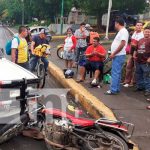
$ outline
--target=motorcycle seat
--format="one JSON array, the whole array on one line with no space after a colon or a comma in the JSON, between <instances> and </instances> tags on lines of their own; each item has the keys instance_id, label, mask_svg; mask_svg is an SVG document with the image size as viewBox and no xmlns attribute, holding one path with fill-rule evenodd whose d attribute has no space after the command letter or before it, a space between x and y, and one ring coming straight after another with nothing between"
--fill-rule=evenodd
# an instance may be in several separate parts
<instances>
[{"instance_id":1,"label":"motorcycle seat","mask_svg":"<svg viewBox=\"0 0 150 150\"><path fill-rule=\"evenodd\" d=\"M113 125L122 125L122 122L121 121L113 120L109 120L105 118L101 118L103 119L99 119L98 122L101 123Z\"/></svg>"}]
</instances>

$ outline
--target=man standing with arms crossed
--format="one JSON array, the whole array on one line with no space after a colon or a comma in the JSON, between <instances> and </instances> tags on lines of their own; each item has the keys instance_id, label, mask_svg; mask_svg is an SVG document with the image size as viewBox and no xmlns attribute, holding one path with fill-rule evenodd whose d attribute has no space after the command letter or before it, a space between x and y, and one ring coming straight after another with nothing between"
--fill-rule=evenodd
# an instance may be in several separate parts
<instances>
[{"instance_id":1,"label":"man standing with arms crossed","mask_svg":"<svg viewBox=\"0 0 150 150\"><path fill-rule=\"evenodd\" d=\"M77 47L76 45L77 49L76 56L76 61L75 59L76 63L79 61L79 57L82 52L83 55L87 47L87 43L86 39L89 35L89 33L85 28L85 23L81 23L80 26L80 28L75 31L75 34L74 34L77 40Z\"/></svg>"},{"instance_id":2,"label":"man standing with arms crossed","mask_svg":"<svg viewBox=\"0 0 150 150\"><path fill-rule=\"evenodd\" d=\"M125 49L128 43L129 34L125 27L124 26L125 23L123 19L122 18L118 18L115 22L115 27L118 32L111 46L111 53L110 57L112 60L112 68L111 75L112 79L110 87L110 90L109 90L104 94L109 95L115 95L119 93L120 92L120 88L121 76L123 65L125 61L126 54L126 50Z\"/></svg>"}]
</instances>

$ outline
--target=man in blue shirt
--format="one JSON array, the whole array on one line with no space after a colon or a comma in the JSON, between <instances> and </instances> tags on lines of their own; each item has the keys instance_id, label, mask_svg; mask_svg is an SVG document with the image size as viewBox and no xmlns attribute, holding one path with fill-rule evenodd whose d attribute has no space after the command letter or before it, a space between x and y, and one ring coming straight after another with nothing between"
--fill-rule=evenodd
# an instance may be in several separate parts
<instances>
[{"instance_id":1,"label":"man in blue shirt","mask_svg":"<svg viewBox=\"0 0 150 150\"><path fill-rule=\"evenodd\" d=\"M33 55L33 56L30 61L30 67L31 71L35 71L34 70L37 64L38 60L40 57L36 55L34 55L34 49L38 46L44 44L49 44L47 40L46 39L46 33L44 29L42 29L39 35L33 37L33 39L31 45L31 51ZM49 62L48 62L47 58L43 57L41 57L41 59L44 64L45 70L47 70Z\"/></svg>"}]
</instances>

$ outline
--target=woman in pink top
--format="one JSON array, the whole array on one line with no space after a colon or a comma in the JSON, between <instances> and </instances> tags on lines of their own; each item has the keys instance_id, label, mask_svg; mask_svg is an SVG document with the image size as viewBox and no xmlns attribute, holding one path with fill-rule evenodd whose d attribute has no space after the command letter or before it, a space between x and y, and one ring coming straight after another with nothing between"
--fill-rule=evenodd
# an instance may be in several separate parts
<instances>
[{"instance_id":1,"label":"woman in pink top","mask_svg":"<svg viewBox=\"0 0 150 150\"><path fill-rule=\"evenodd\" d=\"M74 35L73 36L73 32L71 28L68 28L67 31L67 37L65 39L64 47L64 51L63 58L65 59L66 69L71 69L72 67L73 62L75 58L75 53L76 43L76 39Z\"/></svg>"}]
</instances>

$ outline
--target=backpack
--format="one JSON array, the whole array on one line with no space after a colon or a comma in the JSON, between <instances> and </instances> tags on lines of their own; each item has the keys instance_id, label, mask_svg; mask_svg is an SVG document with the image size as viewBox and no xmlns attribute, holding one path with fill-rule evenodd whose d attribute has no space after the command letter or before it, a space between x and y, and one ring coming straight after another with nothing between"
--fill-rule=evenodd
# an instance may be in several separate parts
<instances>
[{"instance_id":1,"label":"backpack","mask_svg":"<svg viewBox=\"0 0 150 150\"><path fill-rule=\"evenodd\" d=\"M20 42L19 37L15 36L15 37L12 37L14 38L8 41L7 42L5 46L6 53L7 55L11 55L11 50L12 40L15 38L17 39L18 43L19 46Z\"/></svg>"}]
</instances>

